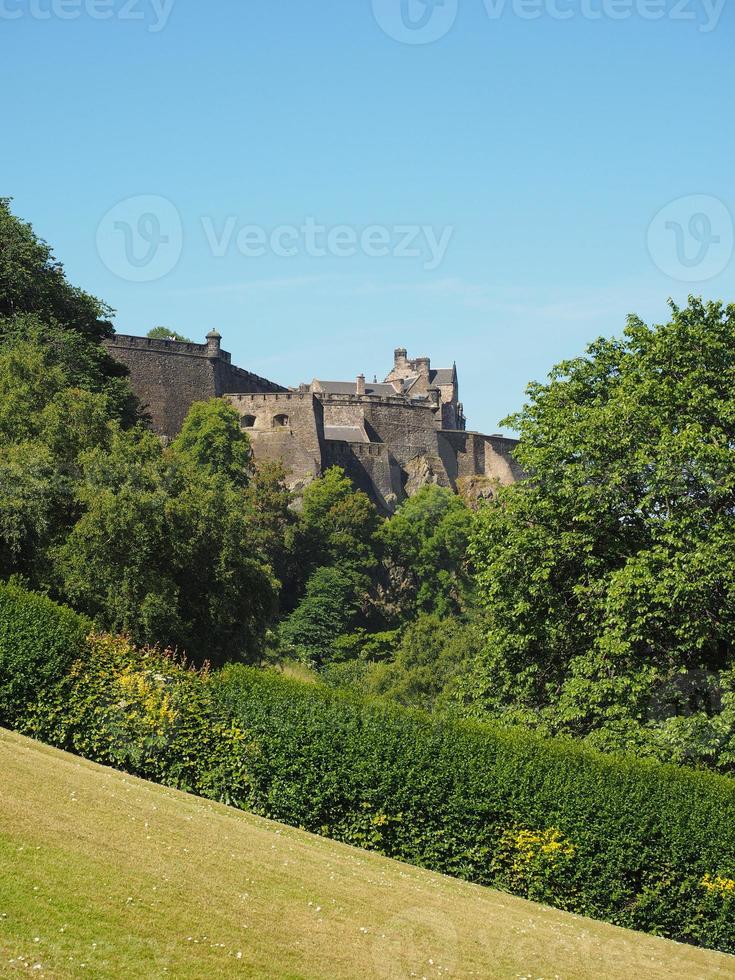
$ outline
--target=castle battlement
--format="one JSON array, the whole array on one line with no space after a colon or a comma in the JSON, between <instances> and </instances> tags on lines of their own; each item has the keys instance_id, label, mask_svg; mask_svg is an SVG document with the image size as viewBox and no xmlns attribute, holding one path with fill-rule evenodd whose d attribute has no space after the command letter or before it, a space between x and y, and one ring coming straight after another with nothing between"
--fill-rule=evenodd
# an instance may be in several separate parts
<instances>
[{"instance_id":1,"label":"castle battlement","mask_svg":"<svg viewBox=\"0 0 735 980\"><path fill-rule=\"evenodd\" d=\"M231 354L218 347L214 348L208 343L202 344L157 338L152 338L123 334L115 334L114 338L107 342L109 346L118 349L123 349L161 353L171 356L190 356L206 358L216 356L227 364L231 363Z\"/></svg>"},{"instance_id":2,"label":"castle battlement","mask_svg":"<svg viewBox=\"0 0 735 980\"><path fill-rule=\"evenodd\" d=\"M433 411L435 407L425 402L410 400L401 395L383 395L366 393L361 395L321 392L314 392L317 398L324 403L354 405L391 405L404 407L408 404L419 410L426 409Z\"/></svg>"},{"instance_id":3,"label":"castle battlement","mask_svg":"<svg viewBox=\"0 0 735 980\"><path fill-rule=\"evenodd\" d=\"M171 438L177 434L192 403L215 397L225 397L239 413L241 427L247 431L256 458L282 461L292 488L302 487L332 465L340 465L358 487L368 492L383 511L391 512L402 499L429 483L450 487L472 485L473 491L484 495L494 485L514 482L520 472L511 455L516 440L467 432L459 392L456 368L432 369L429 357L408 358L405 348L396 348L393 368L384 382L367 382L363 373L353 381L314 381L289 389L231 364L231 354L221 348L221 335L211 330L203 344L119 334L105 343L111 354L128 367L134 389L149 412L153 426L160 435Z\"/></svg>"},{"instance_id":4,"label":"castle battlement","mask_svg":"<svg viewBox=\"0 0 735 980\"><path fill-rule=\"evenodd\" d=\"M288 401L295 400L303 401L307 400L309 401L313 400L314 396L310 391L305 392L293 390L285 390L280 392L256 393L231 393L237 396L238 401L245 402L249 401L253 403L258 402Z\"/></svg>"}]
</instances>

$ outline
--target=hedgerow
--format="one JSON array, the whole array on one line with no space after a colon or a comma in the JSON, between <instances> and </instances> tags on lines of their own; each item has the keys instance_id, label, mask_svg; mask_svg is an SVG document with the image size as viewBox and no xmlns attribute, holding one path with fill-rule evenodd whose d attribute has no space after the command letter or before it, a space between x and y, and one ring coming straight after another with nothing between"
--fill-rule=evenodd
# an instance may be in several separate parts
<instances>
[{"instance_id":1,"label":"hedgerow","mask_svg":"<svg viewBox=\"0 0 735 980\"><path fill-rule=\"evenodd\" d=\"M62 679L83 650L85 638L91 629L91 621L41 595L28 592L14 582L0 583L0 724L13 727L24 714L30 702L41 696L47 688Z\"/></svg>"},{"instance_id":2,"label":"hedgerow","mask_svg":"<svg viewBox=\"0 0 735 980\"><path fill-rule=\"evenodd\" d=\"M435 716L251 668L232 667L213 673L191 669L160 650L138 650L123 638L84 633L85 620L14 586L1 589L2 684L8 687L9 665L24 663L23 684L13 688L13 725L29 735L130 773L249 809L272 818L443 873L501 888L578 913L687 942L735 952L735 783L728 778L625 756L603 755L572 741L542 739L529 731Z\"/></svg>"},{"instance_id":3,"label":"hedgerow","mask_svg":"<svg viewBox=\"0 0 735 980\"><path fill-rule=\"evenodd\" d=\"M623 756L602 755L569 740L545 740L524 730L440 718L246 668L231 667L214 678L221 704L259 747L250 765L249 807L266 816L438 871L497 887L582 914L687 942L735 952L735 783L728 778Z\"/></svg>"},{"instance_id":4,"label":"hedgerow","mask_svg":"<svg viewBox=\"0 0 735 980\"><path fill-rule=\"evenodd\" d=\"M197 670L156 649L136 649L126 638L92 634L87 639L84 654L74 662L67 676L29 708L20 727L24 733L93 760L160 783L233 805L242 805L248 796L248 772L253 746L243 730L224 714L212 697L211 676L207 670Z\"/></svg>"}]
</instances>

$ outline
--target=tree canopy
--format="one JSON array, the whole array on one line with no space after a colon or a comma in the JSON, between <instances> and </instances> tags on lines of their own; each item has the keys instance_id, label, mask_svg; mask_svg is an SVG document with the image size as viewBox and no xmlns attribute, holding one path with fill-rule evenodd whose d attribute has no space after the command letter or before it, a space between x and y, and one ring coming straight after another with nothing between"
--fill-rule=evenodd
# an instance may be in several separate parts
<instances>
[{"instance_id":1,"label":"tree canopy","mask_svg":"<svg viewBox=\"0 0 735 980\"><path fill-rule=\"evenodd\" d=\"M156 326L147 332L146 336L151 339L157 339L172 340L187 343L193 342L187 337L164 326Z\"/></svg>"},{"instance_id":2,"label":"tree canopy","mask_svg":"<svg viewBox=\"0 0 735 980\"><path fill-rule=\"evenodd\" d=\"M644 727L658 728L667 721L665 705L686 685L687 724L698 725L712 712L711 675L733 665L735 602L735 307L693 299L684 310L672 305L671 321L651 328L632 316L621 339L595 341L582 357L559 364L546 384L531 384L526 408L507 421L521 433L517 457L529 479L498 494L496 501L479 511L470 552L477 572L477 589L489 622L487 647L464 683L464 697L480 713L488 711L580 735L620 732L623 740Z\"/></svg>"}]
</instances>

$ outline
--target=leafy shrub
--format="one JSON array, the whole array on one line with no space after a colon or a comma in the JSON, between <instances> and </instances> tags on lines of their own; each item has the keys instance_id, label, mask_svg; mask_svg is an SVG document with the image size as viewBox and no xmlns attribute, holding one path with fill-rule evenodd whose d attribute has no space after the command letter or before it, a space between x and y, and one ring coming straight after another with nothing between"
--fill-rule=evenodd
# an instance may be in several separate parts
<instances>
[{"instance_id":1,"label":"leafy shrub","mask_svg":"<svg viewBox=\"0 0 735 980\"><path fill-rule=\"evenodd\" d=\"M542 831L525 829L506 830L501 837L492 864L497 880L516 893L537 901L556 900L556 904L561 904L565 876L571 871L576 850L573 844L563 836L557 828L552 827Z\"/></svg>"},{"instance_id":2,"label":"leafy shrub","mask_svg":"<svg viewBox=\"0 0 735 980\"><path fill-rule=\"evenodd\" d=\"M735 901L729 889L702 884L735 879L735 784L727 778L624 756L602 755L569 740L545 740L525 730L439 717L241 667L229 667L211 679L224 710L259 746L252 763L248 805L264 815L448 874L533 895L576 912L688 942L735 951Z\"/></svg>"},{"instance_id":3,"label":"leafy shrub","mask_svg":"<svg viewBox=\"0 0 735 980\"><path fill-rule=\"evenodd\" d=\"M69 673L44 700L30 710L21 728L28 734L101 763L116 767L135 775L230 804L242 805L247 794L249 761L253 750L243 730L226 718L213 701L210 675L174 661L170 655L152 649L138 650L125 639L92 634L86 655L74 663Z\"/></svg>"},{"instance_id":4,"label":"leafy shrub","mask_svg":"<svg viewBox=\"0 0 735 980\"><path fill-rule=\"evenodd\" d=\"M0 724L13 726L23 715L29 705L63 677L84 649L86 635L91 631L91 623L83 617L41 595L28 592L12 581L8 583L0 583Z\"/></svg>"}]
</instances>

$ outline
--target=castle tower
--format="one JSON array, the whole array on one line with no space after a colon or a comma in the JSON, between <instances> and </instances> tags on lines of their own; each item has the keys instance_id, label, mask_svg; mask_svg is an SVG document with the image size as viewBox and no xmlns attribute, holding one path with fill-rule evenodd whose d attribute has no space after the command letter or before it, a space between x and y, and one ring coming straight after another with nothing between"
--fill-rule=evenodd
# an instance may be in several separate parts
<instances>
[{"instance_id":1,"label":"castle tower","mask_svg":"<svg viewBox=\"0 0 735 980\"><path fill-rule=\"evenodd\" d=\"M220 333L213 329L206 335L207 351L207 356L211 358L218 358L220 355L222 338Z\"/></svg>"}]
</instances>

